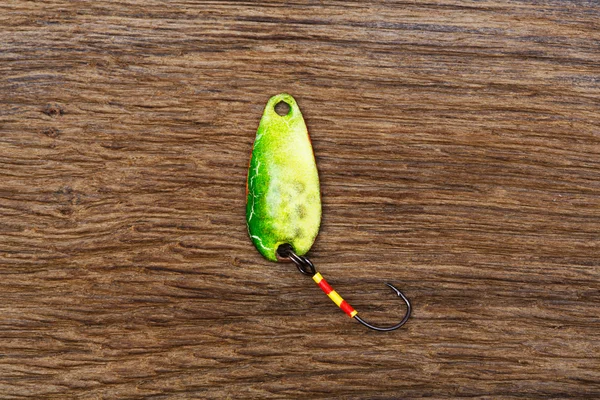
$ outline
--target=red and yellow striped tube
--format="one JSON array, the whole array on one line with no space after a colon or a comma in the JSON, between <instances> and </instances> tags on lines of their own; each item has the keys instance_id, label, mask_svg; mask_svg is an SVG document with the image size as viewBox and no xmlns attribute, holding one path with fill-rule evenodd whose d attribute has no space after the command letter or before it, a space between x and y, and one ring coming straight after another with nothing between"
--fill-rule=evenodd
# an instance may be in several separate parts
<instances>
[{"instance_id":1,"label":"red and yellow striped tube","mask_svg":"<svg viewBox=\"0 0 600 400\"><path fill-rule=\"evenodd\" d=\"M344 300L325 280L320 273L316 273L313 277L313 279L323 291L324 293L328 295L330 299L344 311L348 316L352 318L357 315L357 311Z\"/></svg>"}]
</instances>

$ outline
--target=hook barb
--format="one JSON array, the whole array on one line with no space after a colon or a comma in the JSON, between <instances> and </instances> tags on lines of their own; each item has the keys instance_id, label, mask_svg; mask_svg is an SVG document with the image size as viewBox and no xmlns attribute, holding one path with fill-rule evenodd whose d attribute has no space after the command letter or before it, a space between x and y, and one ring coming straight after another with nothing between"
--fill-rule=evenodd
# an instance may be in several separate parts
<instances>
[{"instance_id":1,"label":"hook barb","mask_svg":"<svg viewBox=\"0 0 600 400\"><path fill-rule=\"evenodd\" d=\"M403 300L407 307L406 312L403 318L399 323L392 326L385 327L381 327L373 325L367 322L361 318L357 315L353 316L357 321L363 325L373 330L383 332L392 331L397 329L403 326L407 322L410 317L412 311L412 307L410 302L406 296L398 289L390 283L384 282L389 287Z\"/></svg>"}]
</instances>

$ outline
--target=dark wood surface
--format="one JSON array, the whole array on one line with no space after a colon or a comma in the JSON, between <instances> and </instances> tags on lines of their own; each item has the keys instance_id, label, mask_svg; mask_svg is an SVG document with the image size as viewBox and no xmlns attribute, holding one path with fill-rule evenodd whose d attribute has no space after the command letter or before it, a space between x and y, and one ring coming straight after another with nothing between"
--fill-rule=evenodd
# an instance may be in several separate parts
<instances>
[{"instance_id":1,"label":"dark wood surface","mask_svg":"<svg viewBox=\"0 0 600 400\"><path fill-rule=\"evenodd\" d=\"M590 1L283 2L191 1L9 1L0 3L0 397L5 399L192 398L331 398L370 399L476 397L487 398L600 398L600 4ZM403 329L385 334L369 331L342 314L312 282L288 265L264 261L247 238L245 222L245 178L255 131L267 98L284 90L297 97L311 134L322 181L323 227L310 255L324 276L368 320L383 324L396 321L404 310L383 282L395 282L414 302L414 316Z\"/></svg>"}]
</instances>

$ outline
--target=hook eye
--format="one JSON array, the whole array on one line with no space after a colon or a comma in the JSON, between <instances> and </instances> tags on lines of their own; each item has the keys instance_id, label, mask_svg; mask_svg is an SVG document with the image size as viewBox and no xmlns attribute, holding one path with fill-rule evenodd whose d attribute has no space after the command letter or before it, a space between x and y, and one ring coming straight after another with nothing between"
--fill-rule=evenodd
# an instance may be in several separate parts
<instances>
[{"instance_id":1,"label":"hook eye","mask_svg":"<svg viewBox=\"0 0 600 400\"><path fill-rule=\"evenodd\" d=\"M276 252L276 255L279 261L284 261L282 262L290 261L294 263L297 267L300 272L305 275L312 276L316 274L316 269L311 261L306 257L297 255L291 245L286 243L279 246Z\"/></svg>"}]
</instances>

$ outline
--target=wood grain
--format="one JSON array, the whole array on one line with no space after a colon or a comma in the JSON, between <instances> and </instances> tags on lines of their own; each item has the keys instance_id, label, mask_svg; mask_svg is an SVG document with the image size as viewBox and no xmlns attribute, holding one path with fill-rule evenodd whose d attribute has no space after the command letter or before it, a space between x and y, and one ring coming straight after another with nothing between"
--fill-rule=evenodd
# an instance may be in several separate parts
<instances>
[{"instance_id":1,"label":"wood grain","mask_svg":"<svg viewBox=\"0 0 600 400\"><path fill-rule=\"evenodd\" d=\"M429 398L600 398L600 5L595 1L351 1L287 2L189 1L6 1L0 4L0 395L5 399L327 398L364 399ZM322 274L368 320L379 323L395 321L404 311L382 282L395 282L414 302L414 316L402 330L386 334L371 332L344 316L314 285L291 266L264 261L246 236L244 191L249 154L263 106L271 95L285 91L295 95L305 116L321 173L324 217L321 232L310 255Z\"/></svg>"}]
</instances>

